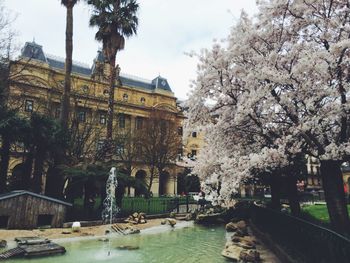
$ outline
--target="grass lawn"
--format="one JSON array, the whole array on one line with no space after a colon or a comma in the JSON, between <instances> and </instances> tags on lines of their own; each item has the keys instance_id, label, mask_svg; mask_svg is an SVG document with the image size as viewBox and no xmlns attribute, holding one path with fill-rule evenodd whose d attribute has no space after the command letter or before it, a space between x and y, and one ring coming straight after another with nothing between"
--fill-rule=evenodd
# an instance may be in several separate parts
<instances>
[{"instance_id":1,"label":"grass lawn","mask_svg":"<svg viewBox=\"0 0 350 263\"><path fill-rule=\"evenodd\" d=\"M309 206L304 206L302 209L304 213L314 219L323 223L329 223L329 218L328 211L326 205L307 205ZM349 215L350 213L350 205L346 206L348 207Z\"/></svg>"}]
</instances>

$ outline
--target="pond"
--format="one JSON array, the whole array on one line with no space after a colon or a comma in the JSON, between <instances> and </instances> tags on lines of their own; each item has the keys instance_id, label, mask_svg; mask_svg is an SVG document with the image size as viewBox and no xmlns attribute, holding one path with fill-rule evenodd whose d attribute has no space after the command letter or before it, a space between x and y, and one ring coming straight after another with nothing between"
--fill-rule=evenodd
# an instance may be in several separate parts
<instances>
[{"instance_id":1,"label":"pond","mask_svg":"<svg viewBox=\"0 0 350 263\"><path fill-rule=\"evenodd\" d=\"M52 257L9 260L9 263L25 262L32 263L44 263L48 262L53 263L61 263L82 262L87 263L100 262L139 263L143 262L148 263L190 263L194 262L207 263L219 263L228 262L220 255L223 249L226 241L224 227L212 226L214 227L204 227L186 223L177 225L173 230L168 225L149 229L142 231L142 234L126 236L118 236L111 239L111 255L108 257L109 246L108 242L102 242L95 239L77 241L75 240L59 242L65 247L67 251L65 255ZM139 246L139 250L117 250L116 247L126 245L135 246Z\"/></svg>"}]
</instances>

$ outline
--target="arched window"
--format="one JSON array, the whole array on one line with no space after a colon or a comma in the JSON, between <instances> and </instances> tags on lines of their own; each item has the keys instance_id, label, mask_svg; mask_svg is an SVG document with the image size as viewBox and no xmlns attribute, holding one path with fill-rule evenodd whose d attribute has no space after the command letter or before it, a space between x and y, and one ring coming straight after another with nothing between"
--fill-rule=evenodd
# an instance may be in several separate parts
<instances>
[{"instance_id":1,"label":"arched window","mask_svg":"<svg viewBox=\"0 0 350 263\"><path fill-rule=\"evenodd\" d=\"M128 101L128 94L124 93L126 94L123 94L123 101L126 101L124 102Z\"/></svg>"}]
</instances>

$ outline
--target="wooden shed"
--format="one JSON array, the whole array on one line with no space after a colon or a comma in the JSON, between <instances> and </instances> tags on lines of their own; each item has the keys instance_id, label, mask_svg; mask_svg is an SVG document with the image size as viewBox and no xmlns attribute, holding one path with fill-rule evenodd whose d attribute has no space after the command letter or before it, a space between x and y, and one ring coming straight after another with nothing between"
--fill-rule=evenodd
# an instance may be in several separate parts
<instances>
[{"instance_id":1,"label":"wooden shed","mask_svg":"<svg viewBox=\"0 0 350 263\"><path fill-rule=\"evenodd\" d=\"M42 195L27 191L21 191L15 191L0 195L0 228L15 229L30 229L47 226L56 227L61 227L64 223L67 207L72 206L72 204L56 199Z\"/></svg>"}]
</instances>

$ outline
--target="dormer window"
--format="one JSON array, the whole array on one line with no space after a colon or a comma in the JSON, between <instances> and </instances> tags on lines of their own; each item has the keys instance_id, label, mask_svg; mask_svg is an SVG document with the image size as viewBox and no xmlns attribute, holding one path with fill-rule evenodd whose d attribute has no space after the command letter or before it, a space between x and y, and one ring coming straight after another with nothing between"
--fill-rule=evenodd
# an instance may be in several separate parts
<instances>
[{"instance_id":1,"label":"dormer window","mask_svg":"<svg viewBox=\"0 0 350 263\"><path fill-rule=\"evenodd\" d=\"M142 96L140 100L141 104L145 104L146 99L143 97Z\"/></svg>"},{"instance_id":2,"label":"dormer window","mask_svg":"<svg viewBox=\"0 0 350 263\"><path fill-rule=\"evenodd\" d=\"M32 100L25 100L25 111L28 112L32 112L33 110L34 101Z\"/></svg>"},{"instance_id":3,"label":"dormer window","mask_svg":"<svg viewBox=\"0 0 350 263\"><path fill-rule=\"evenodd\" d=\"M123 101L126 101L124 102L128 101L128 96L125 92L125 94L123 94Z\"/></svg>"}]
</instances>

